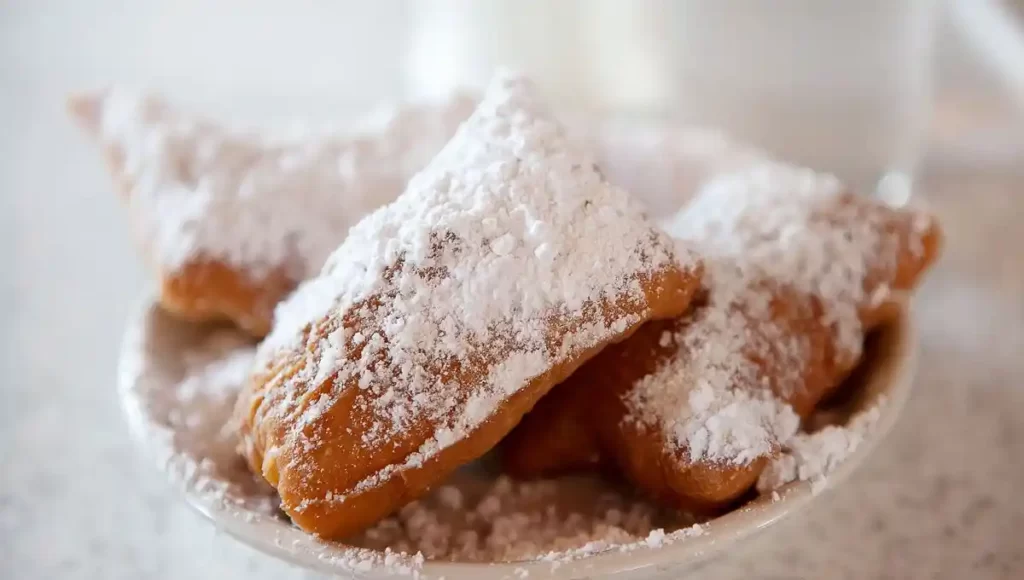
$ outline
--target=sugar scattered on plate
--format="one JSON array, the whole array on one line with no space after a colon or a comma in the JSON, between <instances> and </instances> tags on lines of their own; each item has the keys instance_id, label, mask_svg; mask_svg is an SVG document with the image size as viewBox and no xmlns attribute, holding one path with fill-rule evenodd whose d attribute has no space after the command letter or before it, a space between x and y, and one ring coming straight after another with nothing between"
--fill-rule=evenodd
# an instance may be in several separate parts
<instances>
[{"instance_id":1,"label":"sugar scattered on plate","mask_svg":"<svg viewBox=\"0 0 1024 580\"><path fill-rule=\"evenodd\" d=\"M885 400L880 400L873 406L853 416L846 425L828 425L815 432L799 432L784 443L783 453L772 461L760 476L757 487L761 493L771 492L774 498L779 488L796 481L810 482L812 491L817 493L824 489L827 477L864 443L879 419Z\"/></svg>"}]
</instances>

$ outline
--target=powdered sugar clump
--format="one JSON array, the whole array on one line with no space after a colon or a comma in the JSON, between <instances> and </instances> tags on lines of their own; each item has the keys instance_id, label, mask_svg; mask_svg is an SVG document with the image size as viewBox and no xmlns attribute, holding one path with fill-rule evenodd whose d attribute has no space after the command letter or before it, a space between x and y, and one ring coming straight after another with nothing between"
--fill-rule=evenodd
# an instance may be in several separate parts
<instances>
[{"instance_id":1,"label":"powdered sugar clump","mask_svg":"<svg viewBox=\"0 0 1024 580\"><path fill-rule=\"evenodd\" d=\"M313 422L341 391L356 388L367 392L365 414L370 424L360 436L369 450L385 444L421 421L436 426L420 449L361 483L355 491L370 487L408 467L415 466L462 438L494 413L497 406L550 366L624 332L645 316L642 279L676 267L672 241L652 227L640 207L626 192L603 181L591 158L538 103L527 80L507 75L496 78L480 106L427 168L411 180L405 194L353 227L344 243L328 259L319 278L305 284L277 310L275 329L261 346L261 360L271 360L281 352L308 356L301 372L285 379L267 412L288 415L296 401L293 391L311 388L318 378L334 377L335 390L304 412L301 424ZM447 367L485 360L484 376L441 379ZM304 350L302 329L312 322L321 327ZM292 444L302 444L302 428L294 430Z\"/></svg>"},{"instance_id":2,"label":"powdered sugar clump","mask_svg":"<svg viewBox=\"0 0 1024 580\"><path fill-rule=\"evenodd\" d=\"M740 267L718 273L717 292L745 293L750 280L764 278L791 285L800 292L820 299L836 336L838 348L846 358L855 359L862 351L863 334L857 308L866 300L865 285L871 270L894 268L896 264L883 262L884 257L893 260L899 255L899 237L886 233L878 211L863 211L864 204L843 203L837 198L846 192L834 176L777 163L765 162L742 170L724 174L708 184L689 207L678 213L666 226L674 236L691 241L713 260L725 260ZM725 280L725 275L733 275L733 280Z\"/></svg>"},{"instance_id":3,"label":"powdered sugar clump","mask_svg":"<svg viewBox=\"0 0 1024 580\"><path fill-rule=\"evenodd\" d=\"M660 430L669 449L686 449L692 462L744 464L773 453L780 442L792 436L799 428L799 419L790 406L774 396L755 355L770 351L772 342L775 352L800 352L799 341L780 332L766 320L752 319L749 312L728 303L717 303L713 291L709 304L699 306L672 329L663 333L660 347L677 349L660 367L637 382L624 398L628 420Z\"/></svg>"},{"instance_id":4,"label":"powdered sugar clump","mask_svg":"<svg viewBox=\"0 0 1024 580\"><path fill-rule=\"evenodd\" d=\"M282 136L272 133L229 129L173 109L159 99L117 87L103 93L78 98L71 104L78 117L99 139L113 163L147 254L161 270L173 272L191 261L216 260L241 269L257 278L278 268L297 281L311 276L344 236L346 230L362 216L397 197L414 171L418 171L443 145L472 109L473 99L463 95L405 106L363 125L358 132Z\"/></svg>"},{"instance_id":5,"label":"powdered sugar clump","mask_svg":"<svg viewBox=\"0 0 1024 580\"><path fill-rule=\"evenodd\" d=\"M705 343L698 345L693 336L682 334L679 339L690 341L693 347L714 351L696 354L694 358L709 357L721 358L721 362L701 361L695 364L693 358L677 358L639 382L630 393L627 403L634 421L660 424L672 447L687 449L691 461L723 462L744 464L772 453L777 447L777 442L786 438L799 428L799 419L790 407L766 390L747 390L740 388L724 388L719 385L742 384L744 380L759 381L753 365L733 364L714 352L727 347ZM694 376L699 370L727 373L731 376Z\"/></svg>"},{"instance_id":6,"label":"powdered sugar clump","mask_svg":"<svg viewBox=\"0 0 1024 580\"><path fill-rule=\"evenodd\" d=\"M874 406L855 415L844 426L830 425L812 433L798 433L784 443L784 454L772 461L761 475L757 484L758 490L764 493L778 489L787 484L796 481L809 481L815 493L823 488L826 477L840 465L863 444L879 419L884 400Z\"/></svg>"}]
</instances>

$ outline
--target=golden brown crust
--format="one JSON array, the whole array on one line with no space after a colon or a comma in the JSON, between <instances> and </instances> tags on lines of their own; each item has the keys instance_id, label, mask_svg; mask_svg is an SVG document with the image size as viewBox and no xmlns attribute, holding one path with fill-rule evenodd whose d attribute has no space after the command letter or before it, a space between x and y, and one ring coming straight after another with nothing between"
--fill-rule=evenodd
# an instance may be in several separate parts
<instances>
[{"instance_id":1,"label":"golden brown crust","mask_svg":"<svg viewBox=\"0 0 1024 580\"><path fill-rule=\"evenodd\" d=\"M190 262L175 272L165 274L161 281L160 294L161 305L172 314L192 322L230 321L255 337L265 336L270 330L275 306L294 289L296 282L279 271L274 271L259 279L255 279L219 261Z\"/></svg>"},{"instance_id":2,"label":"golden brown crust","mask_svg":"<svg viewBox=\"0 0 1024 580\"><path fill-rule=\"evenodd\" d=\"M686 450L667 447L662 429L630 420L625 398L637 382L676 357L686 358L685 347L665 342L664 336L688 332L706 306L699 305L681 319L648 323L628 340L608 348L544 398L501 445L504 468L516 476L529 477L588 467L600 463L609 464L649 495L667 505L699 513L713 513L722 509L749 490L771 457L763 456L745 464L731 465L691 460ZM769 321L772 334L758 336L759 330L767 328L764 320L750 320L747 344L762 343L737 354L754 363L774 395L791 405L799 416L807 419L817 404L837 386L858 362L842 355L818 297L801 293L787 285L763 280L753 286L770 300ZM838 198L838 206L855 206L854 219L869 213L882 220L886 234L896 236L895 255L868 255L869 270L864 280L865 300L857 309L865 333L891 318L899 311L901 299L914 288L925 270L938 258L942 234L936 222L847 194ZM781 349L775 333L799 338L807 345L798 372L800 388L794 389L780 380L793 362Z\"/></svg>"},{"instance_id":3,"label":"golden brown crust","mask_svg":"<svg viewBox=\"0 0 1024 580\"><path fill-rule=\"evenodd\" d=\"M624 295L571 319L560 319L549 324L548 337L552 343L561 343L569 334L590 324L627 318L634 320L620 334L564 357L506 399L491 416L463 438L419 463L403 466L442 426L419 419L382 448L362 442L374 427L365 410L372 393L357 386L358 377L340 386L340 394L320 416L299 426L297 418L331 387L334 376L287 396L292 400L286 403L280 383L301 372L309 357L287 351L264 372L254 377L239 399L237 415L241 425L243 452L252 468L278 489L284 509L300 527L327 538L339 538L358 531L427 491L459 466L484 454L512 429L545 393L611 342L629 336L647 320L677 316L684 311L699 283L699 273L670 269L641 281L644 298L641 302ZM491 345L484 345L475 358L427 370L446 381L469 386L485 379L493 365L503 358ZM328 319L310 328L303 342L306 349L317 349L321 339L336 329ZM354 314L343 319L353 331L372 335L377 329L364 326L367 322ZM345 355L359 359L360 349L353 349ZM297 427L303 432L301 437L291 436Z\"/></svg>"},{"instance_id":4,"label":"golden brown crust","mask_svg":"<svg viewBox=\"0 0 1024 580\"><path fill-rule=\"evenodd\" d=\"M697 305L691 313L676 319L648 322L628 340L612 345L559 386L533 409L501 446L504 467L515 476L528 477L577 469L596 463L597 456L612 463L630 481L664 504L696 513L714 513L747 491L755 481L769 458L764 456L746 465L723 465L715 462L691 461L687 450L667 448L661 428L625 419L630 414L624 400L633 385L679 355L680 344L663 340L664 335L682 333L706 305ZM814 301L805 300L789 288L778 291L771 300L772 321L791 333L801 332L807 337L809 358L800 380L805 388L789 398L799 412L809 413L828 387L829 330L820 323ZM784 372L776 367L788 360L772 346L767 352L752 347L739 354L751 361L779 395L788 395L780 379ZM559 443L556 454L549 451L549 442L557 437L580 444L573 450ZM767 336L750 340L760 346L771 340ZM755 331L764 326L750 325Z\"/></svg>"}]
</instances>

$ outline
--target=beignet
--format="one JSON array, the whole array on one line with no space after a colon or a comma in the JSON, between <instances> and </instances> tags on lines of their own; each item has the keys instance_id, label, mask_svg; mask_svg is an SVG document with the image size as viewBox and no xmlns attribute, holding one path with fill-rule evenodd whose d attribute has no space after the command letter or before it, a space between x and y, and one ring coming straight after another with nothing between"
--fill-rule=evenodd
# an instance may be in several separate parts
<instances>
[{"instance_id":1,"label":"beignet","mask_svg":"<svg viewBox=\"0 0 1024 580\"><path fill-rule=\"evenodd\" d=\"M547 391L608 344L624 339L649 320L682 315L699 284L700 263L656 227L626 192L605 182L587 151L580 149L538 101L530 82L512 75L498 75L473 115L396 201L363 219L328 260L320 276L306 283L279 308L273 332L259 348L258 366L237 404L243 455L279 492L283 508L299 527L327 538L341 538L372 523L420 495L460 466L490 450Z\"/></svg>"}]
</instances>

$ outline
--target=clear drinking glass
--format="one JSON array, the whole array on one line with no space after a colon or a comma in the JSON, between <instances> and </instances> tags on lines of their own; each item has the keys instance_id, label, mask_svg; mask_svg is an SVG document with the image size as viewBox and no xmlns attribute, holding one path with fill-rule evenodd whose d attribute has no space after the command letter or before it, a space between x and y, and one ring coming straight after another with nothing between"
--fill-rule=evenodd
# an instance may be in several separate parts
<instances>
[{"instance_id":1,"label":"clear drinking glass","mask_svg":"<svg viewBox=\"0 0 1024 580\"><path fill-rule=\"evenodd\" d=\"M496 66L508 65L530 72L562 108L717 127L788 160L836 173L861 192L881 191L895 197L907 196L930 111L931 58L937 0L646 0L627 2L612 0L537 1L533 0L421 0L413 4L408 76L414 92L435 92L456 85L482 85Z\"/></svg>"},{"instance_id":2,"label":"clear drinking glass","mask_svg":"<svg viewBox=\"0 0 1024 580\"><path fill-rule=\"evenodd\" d=\"M673 58L666 19L668 2L664 0L638 0L626 2L617 0L422 0L410 3L410 43L408 47L407 76L413 94L438 93L459 85L479 86L485 83L497 66L508 66L531 74L558 107L587 112L645 115L666 110L667 96L671 94Z\"/></svg>"},{"instance_id":3,"label":"clear drinking glass","mask_svg":"<svg viewBox=\"0 0 1024 580\"><path fill-rule=\"evenodd\" d=\"M896 197L907 195L930 115L931 61L936 5L935 0L777 0L773 2L684 0L672 3L673 50L677 57L674 74L673 114L684 122L711 123L782 157L818 169L832 171L861 192L875 191Z\"/></svg>"}]
</instances>

